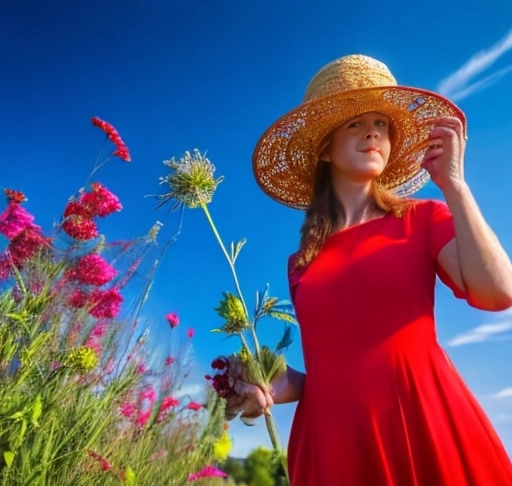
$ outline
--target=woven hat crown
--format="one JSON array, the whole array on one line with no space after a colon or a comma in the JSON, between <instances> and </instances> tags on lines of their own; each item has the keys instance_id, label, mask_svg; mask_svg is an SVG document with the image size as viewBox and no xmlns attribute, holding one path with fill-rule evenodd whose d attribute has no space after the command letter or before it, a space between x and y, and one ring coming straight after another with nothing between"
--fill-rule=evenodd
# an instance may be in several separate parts
<instances>
[{"instance_id":1,"label":"woven hat crown","mask_svg":"<svg viewBox=\"0 0 512 486\"><path fill-rule=\"evenodd\" d=\"M303 102L362 88L370 88L390 86L396 86L397 82L385 64L375 59L362 55L352 55L343 57L332 62L323 67L312 79L307 87Z\"/></svg>"}]
</instances>

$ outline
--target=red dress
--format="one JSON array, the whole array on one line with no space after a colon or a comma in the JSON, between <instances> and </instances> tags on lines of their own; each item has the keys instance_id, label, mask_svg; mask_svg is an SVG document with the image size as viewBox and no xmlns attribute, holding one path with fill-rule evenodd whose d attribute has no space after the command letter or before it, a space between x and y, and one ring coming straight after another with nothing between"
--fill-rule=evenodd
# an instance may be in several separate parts
<instances>
[{"instance_id":1,"label":"red dress","mask_svg":"<svg viewBox=\"0 0 512 486\"><path fill-rule=\"evenodd\" d=\"M296 410L289 442L288 458L291 486L512 486L512 465L500 440L488 419L437 341L434 316L434 291L436 272L458 297L465 297L436 265L437 254L455 235L452 217L445 203L417 200L400 218L392 214L341 230L328 238L317 256L305 271L289 271L290 289L301 331L306 377L303 395Z\"/></svg>"}]
</instances>

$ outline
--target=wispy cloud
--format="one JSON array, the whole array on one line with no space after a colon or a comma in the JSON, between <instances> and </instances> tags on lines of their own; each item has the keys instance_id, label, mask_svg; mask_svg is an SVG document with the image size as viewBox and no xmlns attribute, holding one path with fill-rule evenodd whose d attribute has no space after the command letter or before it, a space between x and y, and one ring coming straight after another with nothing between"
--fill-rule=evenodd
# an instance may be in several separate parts
<instances>
[{"instance_id":1,"label":"wispy cloud","mask_svg":"<svg viewBox=\"0 0 512 486\"><path fill-rule=\"evenodd\" d=\"M507 387L492 395L491 398L496 399L511 398L512 396L512 387Z\"/></svg>"},{"instance_id":2,"label":"wispy cloud","mask_svg":"<svg viewBox=\"0 0 512 486\"><path fill-rule=\"evenodd\" d=\"M451 339L447 344L448 346L455 347L467 344L483 342L498 338L502 338L505 334L508 338L507 332L512 330L512 310L510 309L503 312L498 316L498 321L494 323L483 324L458 335Z\"/></svg>"},{"instance_id":3,"label":"wispy cloud","mask_svg":"<svg viewBox=\"0 0 512 486\"><path fill-rule=\"evenodd\" d=\"M509 65L496 72L489 74L483 79L474 81L474 79L488 69L499 59L512 48L512 30L510 30L500 41L488 49L479 51L457 70L439 83L437 90L440 93L456 101L460 100L495 83L512 70L512 64Z\"/></svg>"}]
</instances>

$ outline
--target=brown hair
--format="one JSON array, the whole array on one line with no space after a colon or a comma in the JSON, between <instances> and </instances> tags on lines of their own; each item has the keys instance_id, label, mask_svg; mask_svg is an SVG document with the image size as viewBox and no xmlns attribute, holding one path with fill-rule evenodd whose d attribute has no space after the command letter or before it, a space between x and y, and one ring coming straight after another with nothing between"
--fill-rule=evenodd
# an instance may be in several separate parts
<instances>
[{"instance_id":1,"label":"brown hair","mask_svg":"<svg viewBox=\"0 0 512 486\"><path fill-rule=\"evenodd\" d=\"M316 257L325 241L335 230L337 226L345 220L345 212L343 207L336 197L331 181L329 164L320 160L317 166L313 194L311 203L306 210L305 220L301 228L301 236L299 249L295 263L295 269L306 267ZM372 210L387 213L391 211L398 217L402 216L406 207L412 202L406 199L402 199L380 186L375 180L371 190L373 201Z\"/></svg>"}]
</instances>

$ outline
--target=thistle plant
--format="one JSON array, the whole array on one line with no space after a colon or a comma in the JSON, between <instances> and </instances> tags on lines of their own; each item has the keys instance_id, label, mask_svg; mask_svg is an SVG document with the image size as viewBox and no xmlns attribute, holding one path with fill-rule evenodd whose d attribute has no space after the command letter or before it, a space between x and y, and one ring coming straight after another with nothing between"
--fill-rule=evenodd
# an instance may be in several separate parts
<instances>
[{"instance_id":1,"label":"thistle plant","mask_svg":"<svg viewBox=\"0 0 512 486\"><path fill-rule=\"evenodd\" d=\"M230 244L229 251L220 236L208 208L216 189L223 178L215 178L215 167L206 156L196 149L191 153L187 151L178 161L174 158L163 162L172 171L160 179L160 183L168 187L168 192L162 195L156 196L160 202L157 208L169 202L175 202L170 210L175 210L181 206L202 209L230 268L236 292L224 292L216 312L224 320L224 324L213 332L239 337L241 345L240 351L228 357L219 357L211 364L215 374L207 377L220 397L227 399L236 395L235 389L236 381L241 380L263 387L267 387L275 377L286 371L286 363L282 353L291 343L291 326L297 324L290 303L269 295L268 285L265 291L256 293L255 312L250 316L240 285L235 266L236 261L246 241L245 239ZM260 343L256 330L258 322L266 316L283 321L285 325L282 338L273 349ZM266 410L264 416L271 441L275 451L288 477L285 455L273 417L270 410ZM232 419L236 413L227 409L227 418ZM250 421L245 420L246 425L250 425Z\"/></svg>"}]
</instances>

